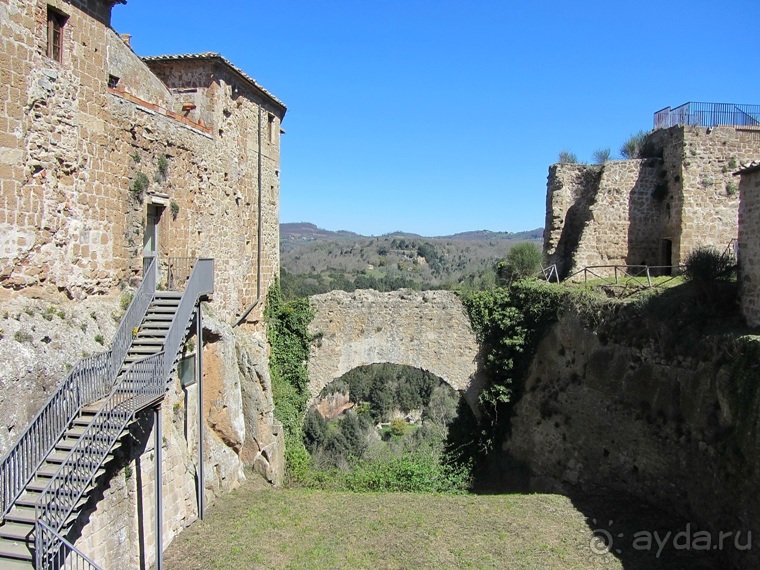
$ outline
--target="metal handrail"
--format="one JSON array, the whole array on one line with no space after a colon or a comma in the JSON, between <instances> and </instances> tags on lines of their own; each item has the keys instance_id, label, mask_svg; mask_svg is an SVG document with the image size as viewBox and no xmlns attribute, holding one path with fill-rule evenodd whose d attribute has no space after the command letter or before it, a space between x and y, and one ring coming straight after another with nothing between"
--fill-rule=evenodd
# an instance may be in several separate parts
<instances>
[{"instance_id":1,"label":"metal handrail","mask_svg":"<svg viewBox=\"0 0 760 570\"><path fill-rule=\"evenodd\" d=\"M760 105L735 104L730 103L688 102L675 108L667 107L654 113L654 129L666 128L679 125L693 125L707 127L712 127L721 125L734 126L760 126Z\"/></svg>"},{"instance_id":2,"label":"metal handrail","mask_svg":"<svg viewBox=\"0 0 760 570\"><path fill-rule=\"evenodd\" d=\"M197 302L203 296L214 292L214 262L210 258L197 261L192 272L164 343L164 350L136 361L122 374L102 406L39 497L35 507L35 518L38 523L44 524L59 532L94 479L112 448L136 413L152 405L163 398L169 385L171 371ZM35 556L38 567L47 568L51 561L55 559L63 545L53 536L49 541L37 526L35 537Z\"/></svg>"},{"instance_id":3,"label":"metal handrail","mask_svg":"<svg viewBox=\"0 0 760 570\"><path fill-rule=\"evenodd\" d=\"M76 364L69 374L35 416L0 462L0 519L6 515L68 426L83 407L107 395L122 365L132 339L132 329L142 321L155 291L155 271L150 271L140 285L122 319L115 335L111 350L85 358Z\"/></svg>"},{"instance_id":4,"label":"metal handrail","mask_svg":"<svg viewBox=\"0 0 760 570\"><path fill-rule=\"evenodd\" d=\"M53 539L59 543L61 547L57 555L52 558L50 567L55 569L76 570L102 570L99 566L72 544L68 540L46 524L40 522L38 532L52 535Z\"/></svg>"}]
</instances>

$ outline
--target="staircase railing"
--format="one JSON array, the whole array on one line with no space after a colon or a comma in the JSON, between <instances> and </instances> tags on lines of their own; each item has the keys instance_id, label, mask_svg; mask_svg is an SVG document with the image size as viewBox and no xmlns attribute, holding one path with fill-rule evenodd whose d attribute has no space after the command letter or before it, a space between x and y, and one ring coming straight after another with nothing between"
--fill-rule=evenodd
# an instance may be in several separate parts
<instances>
[{"instance_id":1,"label":"staircase railing","mask_svg":"<svg viewBox=\"0 0 760 570\"><path fill-rule=\"evenodd\" d=\"M191 319L198 299L214 292L213 259L202 259L196 263L174 317L162 351L134 362L121 376L104 403L58 470L41 494L36 504L35 515L38 524L35 534L35 555L38 568L48 568L52 561L57 560L64 545L56 537L74 510L118 439L136 413L162 399L166 393L173 364L184 337L187 324ZM41 525L48 525L55 534L40 532Z\"/></svg>"},{"instance_id":2,"label":"staircase railing","mask_svg":"<svg viewBox=\"0 0 760 570\"><path fill-rule=\"evenodd\" d=\"M44 523L40 523L37 532L47 535L51 535L52 539L56 540L62 544L58 555L50 560L50 568L70 570L101 570L101 568L62 536Z\"/></svg>"},{"instance_id":3,"label":"staircase railing","mask_svg":"<svg viewBox=\"0 0 760 570\"><path fill-rule=\"evenodd\" d=\"M0 462L0 519L6 515L49 453L81 408L107 395L123 362L131 341L133 328L141 323L156 289L155 271L149 271L139 287L121 321L110 350L84 359L76 364L68 375L32 420Z\"/></svg>"}]
</instances>

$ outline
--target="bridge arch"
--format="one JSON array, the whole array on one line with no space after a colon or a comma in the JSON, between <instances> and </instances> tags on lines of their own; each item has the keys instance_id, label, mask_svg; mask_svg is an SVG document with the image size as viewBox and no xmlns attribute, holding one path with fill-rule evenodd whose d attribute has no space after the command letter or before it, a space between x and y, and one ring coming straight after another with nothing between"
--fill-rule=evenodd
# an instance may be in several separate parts
<instances>
[{"instance_id":1,"label":"bridge arch","mask_svg":"<svg viewBox=\"0 0 760 570\"><path fill-rule=\"evenodd\" d=\"M479 372L479 345L463 305L455 293L444 291L432 291L418 292L407 289L383 294L373 290L358 290L354 292L335 291L310 297L310 304L316 312L308 330L317 336L311 347L308 365L309 391L312 403L329 383L355 368L365 365L387 363L415 367L436 375L453 388L461 392L476 416L479 417L478 397L483 388L482 376Z\"/></svg>"}]
</instances>

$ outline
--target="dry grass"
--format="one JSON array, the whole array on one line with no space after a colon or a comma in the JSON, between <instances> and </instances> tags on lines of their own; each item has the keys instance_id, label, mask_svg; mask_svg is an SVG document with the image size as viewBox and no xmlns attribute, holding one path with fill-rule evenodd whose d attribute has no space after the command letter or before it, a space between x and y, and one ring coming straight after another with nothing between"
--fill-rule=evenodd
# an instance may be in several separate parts
<instances>
[{"instance_id":1,"label":"dry grass","mask_svg":"<svg viewBox=\"0 0 760 570\"><path fill-rule=\"evenodd\" d=\"M583 514L574 507L568 498L555 495L479 495L369 494L263 489L248 484L220 500L210 509L206 520L195 523L174 541L164 557L168 570L276 568L308 569L323 568L364 568L381 569L424 568L488 568L563 569L622 568L620 561L610 555L594 556L589 549L592 533Z\"/></svg>"}]
</instances>

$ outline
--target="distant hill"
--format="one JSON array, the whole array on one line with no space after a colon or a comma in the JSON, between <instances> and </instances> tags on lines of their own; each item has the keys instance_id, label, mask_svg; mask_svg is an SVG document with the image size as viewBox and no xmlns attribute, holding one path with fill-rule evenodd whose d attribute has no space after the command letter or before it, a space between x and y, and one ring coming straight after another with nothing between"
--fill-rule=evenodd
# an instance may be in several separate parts
<instances>
[{"instance_id":1,"label":"distant hill","mask_svg":"<svg viewBox=\"0 0 760 570\"><path fill-rule=\"evenodd\" d=\"M494 267L516 243L528 241L542 247L543 228L520 232L495 232L484 230L465 232L447 236L427 237L400 231L380 236L365 236L351 232L325 230L313 224L305 223L285 223L280 225L280 242L283 291L289 296L304 296L336 289L352 290L358 288L371 288L383 291L407 287L419 289L452 288L479 288L495 282Z\"/></svg>"}]
</instances>

